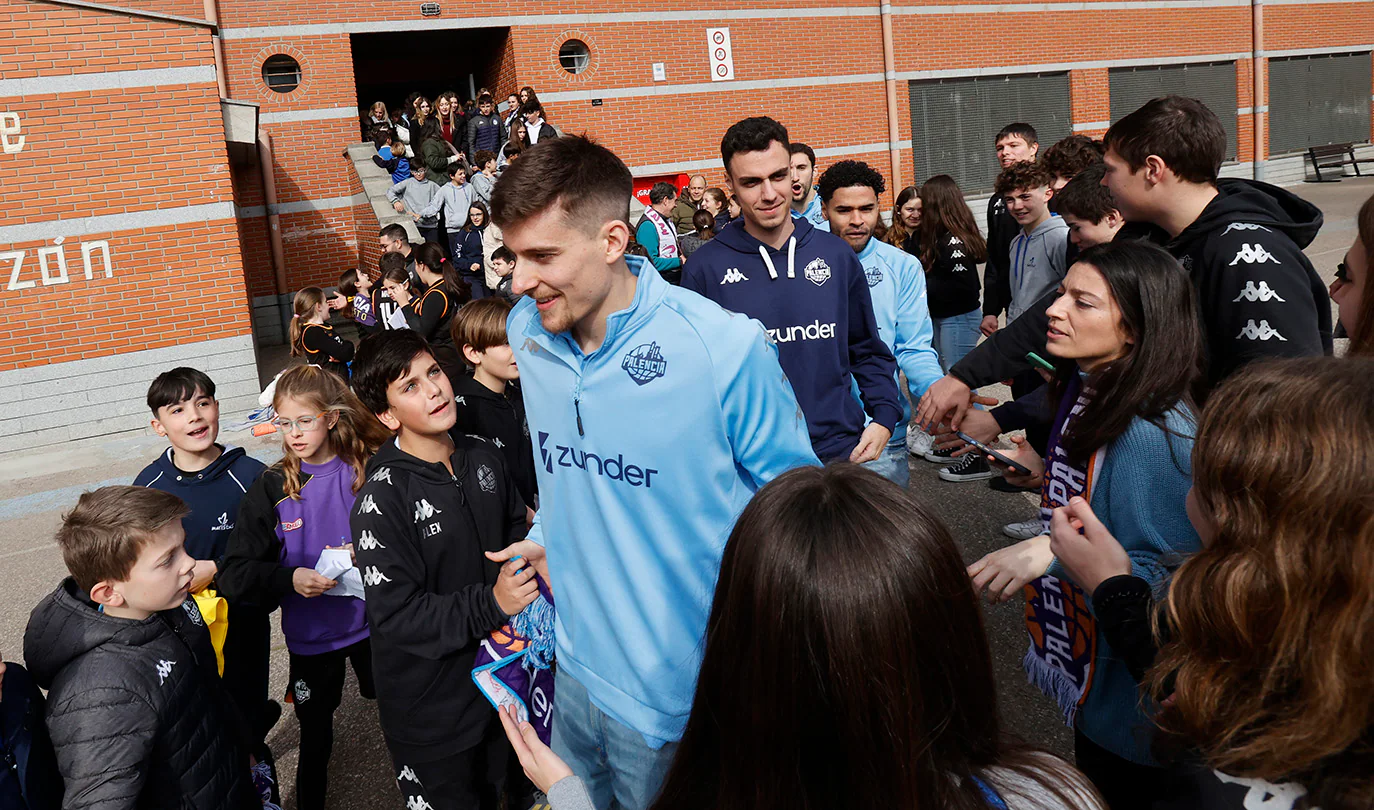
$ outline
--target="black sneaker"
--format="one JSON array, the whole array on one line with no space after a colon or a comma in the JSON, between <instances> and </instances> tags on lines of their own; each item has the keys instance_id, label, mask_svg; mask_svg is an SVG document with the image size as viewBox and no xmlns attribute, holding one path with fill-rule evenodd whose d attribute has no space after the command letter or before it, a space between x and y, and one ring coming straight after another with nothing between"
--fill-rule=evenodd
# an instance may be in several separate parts
<instances>
[{"instance_id":1,"label":"black sneaker","mask_svg":"<svg viewBox=\"0 0 1374 810\"><path fill-rule=\"evenodd\" d=\"M999 475L989 481L989 487L996 491L1008 493L1033 492L1037 492L1041 491L1041 487L1037 486L1029 487L1021 487L1010 483L1006 478Z\"/></svg>"},{"instance_id":2,"label":"black sneaker","mask_svg":"<svg viewBox=\"0 0 1374 810\"><path fill-rule=\"evenodd\" d=\"M921 455L927 461L933 463L946 465L958 460L951 455L960 447L955 446L944 449L938 449L932 448Z\"/></svg>"},{"instance_id":3,"label":"black sneaker","mask_svg":"<svg viewBox=\"0 0 1374 810\"><path fill-rule=\"evenodd\" d=\"M951 482L964 482L988 479L998 475L990 467L986 458L975 453L969 453L960 458L957 463L940 470L938 474L941 479Z\"/></svg>"}]
</instances>

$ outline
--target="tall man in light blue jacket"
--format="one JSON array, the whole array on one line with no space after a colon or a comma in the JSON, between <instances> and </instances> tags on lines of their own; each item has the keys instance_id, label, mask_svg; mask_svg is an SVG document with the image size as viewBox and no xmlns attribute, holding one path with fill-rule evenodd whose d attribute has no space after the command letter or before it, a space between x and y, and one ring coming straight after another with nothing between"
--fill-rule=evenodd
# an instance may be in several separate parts
<instances>
[{"instance_id":1,"label":"tall man in light blue jacket","mask_svg":"<svg viewBox=\"0 0 1374 810\"><path fill-rule=\"evenodd\" d=\"M690 710L708 614L725 542L739 513L757 489L789 468L815 463L805 419L762 325L664 281L648 261L626 254L632 174L610 150L579 137L541 141L507 169L494 189L492 215L517 260L512 289L526 295L509 316L507 334L520 370L542 501L529 539L502 553L524 555L548 575L558 607L553 748L586 784L597 807L645 808L654 800Z\"/></svg>"},{"instance_id":2,"label":"tall man in light blue jacket","mask_svg":"<svg viewBox=\"0 0 1374 810\"><path fill-rule=\"evenodd\" d=\"M925 275L921 262L915 257L872 236L879 220L879 197L885 189L885 181L881 174L864 162L848 160L831 165L820 178L818 194L828 223L823 226L846 241L856 251L868 285L879 336L888 345L906 379L911 396L918 402L928 387L943 376L938 355L932 345L933 326L929 314ZM864 465L904 487L910 483L906 434L912 408L906 395L900 397L903 412L882 455Z\"/></svg>"}]
</instances>

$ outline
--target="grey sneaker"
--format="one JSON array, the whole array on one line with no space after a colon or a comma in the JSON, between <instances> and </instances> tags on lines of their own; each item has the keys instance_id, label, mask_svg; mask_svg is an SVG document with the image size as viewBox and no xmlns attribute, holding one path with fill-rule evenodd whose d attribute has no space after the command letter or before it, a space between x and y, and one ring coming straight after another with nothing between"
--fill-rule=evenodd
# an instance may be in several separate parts
<instances>
[{"instance_id":1,"label":"grey sneaker","mask_svg":"<svg viewBox=\"0 0 1374 810\"><path fill-rule=\"evenodd\" d=\"M1013 539L1020 541L1028 540L1043 534L1043 524L1040 518L1005 525L1002 529L1003 534Z\"/></svg>"},{"instance_id":2,"label":"grey sneaker","mask_svg":"<svg viewBox=\"0 0 1374 810\"><path fill-rule=\"evenodd\" d=\"M908 429L907 440L907 445L910 456L924 457L932 448L933 437L914 425Z\"/></svg>"},{"instance_id":3,"label":"grey sneaker","mask_svg":"<svg viewBox=\"0 0 1374 810\"><path fill-rule=\"evenodd\" d=\"M990 467L986 458L975 453L968 453L958 459L956 463L939 471L938 474L941 479L951 482L965 482L989 479L997 475Z\"/></svg>"}]
</instances>

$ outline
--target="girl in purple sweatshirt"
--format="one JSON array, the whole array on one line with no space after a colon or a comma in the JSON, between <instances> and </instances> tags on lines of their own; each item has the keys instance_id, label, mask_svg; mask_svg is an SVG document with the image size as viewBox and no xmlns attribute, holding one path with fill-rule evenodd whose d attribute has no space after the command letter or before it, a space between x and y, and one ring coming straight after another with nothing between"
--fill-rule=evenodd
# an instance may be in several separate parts
<instances>
[{"instance_id":1,"label":"girl in purple sweatshirt","mask_svg":"<svg viewBox=\"0 0 1374 810\"><path fill-rule=\"evenodd\" d=\"M320 810L325 806L328 764L333 742L333 715L341 701L346 661L353 667L363 698L374 698L371 657L364 601L342 593L341 583L318 573L315 566L326 548L351 550L349 519L368 459L389 434L336 375L314 366L296 366L277 380L273 406L278 415L274 423L283 436L284 457L265 472L243 497L218 584L228 598L245 600L268 610L280 605L290 661L288 702L292 702L300 725L300 745L295 792L300 810Z\"/></svg>"}]
</instances>

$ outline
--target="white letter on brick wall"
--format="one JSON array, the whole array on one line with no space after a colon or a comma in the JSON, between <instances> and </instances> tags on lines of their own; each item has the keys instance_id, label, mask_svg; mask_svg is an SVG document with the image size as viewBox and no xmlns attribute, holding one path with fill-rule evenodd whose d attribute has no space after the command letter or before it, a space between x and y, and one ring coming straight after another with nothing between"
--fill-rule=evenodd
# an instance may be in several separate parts
<instances>
[{"instance_id":1,"label":"white letter on brick wall","mask_svg":"<svg viewBox=\"0 0 1374 810\"><path fill-rule=\"evenodd\" d=\"M56 246L39 248L37 252L40 264L41 276L44 286L69 283L65 253L65 248L60 244ZM49 257L56 255L57 275L50 274Z\"/></svg>"},{"instance_id":2,"label":"white letter on brick wall","mask_svg":"<svg viewBox=\"0 0 1374 810\"><path fill-rule=\"evenodd\" d=\"M96 249L101 250L103 256L104 272L106 279L113 276L109 242L104 240L89 242L83 242L81 246L85 277L88 281L93 278L92 255Z\"/></svg>"},{"instance_id":3,"label":"white letter on brick wall","mask_svg":"<svg viewBox=\"0 0 1374 810\"><path fill-rule=\"evenodd\" d=\"M25 251L11 251L0 253L0 262L12 259L14 263L10 275L7 290L13 291L31 288L37 285L34 280L18 281L25 255Z\"/></svg>"},{"instance_id":4,"label":"white letter on brick wall","mask_svg":"<svg viewBox=\"0 0 1374 810\"><path fill-rule=\"evenodd\" d=\"M21 134L22 126L18 113L0 112L0 144L5 154L14 154L21 151L25 142L25 137Z\"/></svg>"}]
</instances>

